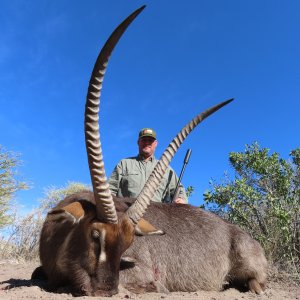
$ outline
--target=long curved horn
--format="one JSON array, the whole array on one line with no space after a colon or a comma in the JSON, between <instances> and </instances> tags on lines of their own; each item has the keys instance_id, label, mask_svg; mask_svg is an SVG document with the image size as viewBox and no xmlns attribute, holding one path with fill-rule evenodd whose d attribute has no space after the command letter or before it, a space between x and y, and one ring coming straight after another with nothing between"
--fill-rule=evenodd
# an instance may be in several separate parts
<instances>
[{"instance_id":1,"label":"long curved horn","mask_svg":"<svg viewBox=\"0 0 300 300\"><path fill-rule=\"evenodd\" d=\"M185 126L181 130L172 141L168 146L157 163L154 169L150 175L144 187L134 203L126 212L128 216L132 221L135 225L137 223L146 211L155 192L160 183L163 176L172 159L179 148L191 131L206 118L224 106L234 100L230 99L214 106L199 114L195 117Z\"/></svg>"},{"instance_id":2,"label":"long curved horn","mask_svg":"<svg viewBox=\"0 0 300 300\"><path fill-rule=\"evenodd\" d=\"M97 211L97 217L107 223L117 223L118 221L116 210L114 204L105 173L100 137L98 119L99 121L99 109L102 84L108 61L113 50L120 38L130 24L144 8L146 6L142 6L125 19L113 32L103 47L97 59L93 69L89 84L85 109L85 139L89 166L91 178Z\"/></svg>"}]
</instances>

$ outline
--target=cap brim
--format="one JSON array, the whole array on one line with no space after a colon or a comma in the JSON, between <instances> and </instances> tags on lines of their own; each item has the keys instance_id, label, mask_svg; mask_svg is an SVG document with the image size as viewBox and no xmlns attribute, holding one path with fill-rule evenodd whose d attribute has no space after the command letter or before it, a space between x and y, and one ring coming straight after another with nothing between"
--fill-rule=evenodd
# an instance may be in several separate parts
<instances>
[{"instance_id":1,"label":"cap brim","mask_svg":"<svg viewBox=\"0 0 300 300\"><path fill-rule=\"evenodd\" d=\"M155 141L156 139L156 137L154 137L151 135L146 134L139 137L139 139L140 139L144 137L150 137L154 139Z\"/></svg>"}]
</instances>

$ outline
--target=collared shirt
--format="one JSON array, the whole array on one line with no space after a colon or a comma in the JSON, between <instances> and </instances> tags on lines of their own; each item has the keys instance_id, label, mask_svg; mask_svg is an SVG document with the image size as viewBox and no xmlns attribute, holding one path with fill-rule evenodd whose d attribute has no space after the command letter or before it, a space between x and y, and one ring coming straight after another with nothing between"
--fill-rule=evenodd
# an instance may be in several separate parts
<instances>
[{"instance_id":1,"label":"collared shirt","mask_svg":"<svg viewBox=\"0 0 300 300\"><path fill-rule=\"evenodd\" d=\"M120 197L130 197L135 198L138 196L158 161L154 156L151 157L145 161L141 156L127 158L122 159L117 165L110 176L109 181L109 187L113 195ZM168 202L167 198L172 199L179 179L172 168L168 167L159 186L156 191L152 200L158 202ZM184 188L180 184L178 197L183 199L187 204L187 197Z\"/></svg>"}]
</instances>

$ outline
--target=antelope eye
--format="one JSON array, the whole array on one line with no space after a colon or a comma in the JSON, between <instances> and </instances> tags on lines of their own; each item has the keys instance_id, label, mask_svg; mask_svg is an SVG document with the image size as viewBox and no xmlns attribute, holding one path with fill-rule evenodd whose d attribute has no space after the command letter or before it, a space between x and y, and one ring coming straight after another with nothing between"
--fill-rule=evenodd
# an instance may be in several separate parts
<instances>
[{"instance_id":1,"label":"antelope eye","mask_svg":"<svg viewBox=\"0 0 300 300\"><path fill-rule=\"evenodd\" d=\"M93 239L99 239L100 235L99 231L95 230L92 230L91 235Z\"/></svg>"}]
</instances>

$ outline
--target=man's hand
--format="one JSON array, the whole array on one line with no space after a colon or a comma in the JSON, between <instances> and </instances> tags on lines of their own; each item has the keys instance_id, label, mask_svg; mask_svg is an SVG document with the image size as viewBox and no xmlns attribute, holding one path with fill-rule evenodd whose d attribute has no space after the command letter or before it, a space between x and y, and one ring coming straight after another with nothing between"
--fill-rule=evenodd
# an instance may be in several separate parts
<instances>
[{"instance_id":1,"label":"man's hand","mask_svg":"<svg viewBox=\"0 0 300 300\"><path fill-rule=\"evenodd\" d=\"M181 198L177 198L177 200L176 198L174 202L178 204L185 204L185 201Z\"/></svg>"}]
</instances>

